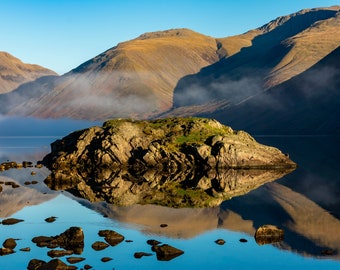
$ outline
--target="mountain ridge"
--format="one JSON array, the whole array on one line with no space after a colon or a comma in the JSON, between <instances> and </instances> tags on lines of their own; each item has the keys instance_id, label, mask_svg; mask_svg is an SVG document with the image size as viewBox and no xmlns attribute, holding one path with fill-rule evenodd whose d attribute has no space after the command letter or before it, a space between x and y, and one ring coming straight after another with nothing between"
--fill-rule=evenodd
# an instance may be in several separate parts
<instances>
[{"instance_id":1,"label":"mountain ridge","mask_svg":"<svg viewBox=\"0 0 340 270\"><path fill-rule=\"evenodd\" d=\"M20 60L7 52L0 52L0 94L10 92L15 89L20 85L29 81L33 81L38 78L43 76L52 75L58 75L53 71L38 65L34 64L28 64L24 63Z\"/></svg>"}]
</instances>

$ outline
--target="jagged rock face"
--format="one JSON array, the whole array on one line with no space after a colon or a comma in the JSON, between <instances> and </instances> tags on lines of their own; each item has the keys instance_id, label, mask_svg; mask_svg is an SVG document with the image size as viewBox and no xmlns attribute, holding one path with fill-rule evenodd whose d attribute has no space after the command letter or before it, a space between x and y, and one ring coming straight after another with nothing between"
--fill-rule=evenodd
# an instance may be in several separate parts
<instances>
[{"instance_id":1,"label":"jagged rock face","mask_svg":"<svg viewBox=\"0 0 340 270\"><path fill-rule=\"evenodd\" d=\"M294 163L278 149L257 143L250 135L242 131L235 131L215 120L200 118L171 118L151 121L111 120L104 123L103 127L94 127L84 130L75 132L51 144L52 152L44 160L51 169L80 168L86 171L97 167L118 168L125 167L144 168L155 168L165 170L189 169L195 167L206 168L258 168L295 167Z\"/></svg>"},{"instance_id":2,"label":"jagged rock face","mask_svg":"<svg viewBox=\"0 0 340 270\"><path fill-rule=\"evenodd\" d=\"M252 189L268 181L276 180L297 165L278 149L257 143L250 135L242 131L235 131L231 128L223 125L215 120L200 118L173 118L150 121L111 120L104 123L103 127L94 127L84 130L75 132L51 144L52 152L42 161L51 169L52 173L45 181L52 189L64 189L76 191L76 195L86 198L91 201L105 200L112 203L127 205L137 203L153 203L169 205L176 207L187 206L207 206L218 205L225 199L248 192Z\"/></svg>"}]
</instances>

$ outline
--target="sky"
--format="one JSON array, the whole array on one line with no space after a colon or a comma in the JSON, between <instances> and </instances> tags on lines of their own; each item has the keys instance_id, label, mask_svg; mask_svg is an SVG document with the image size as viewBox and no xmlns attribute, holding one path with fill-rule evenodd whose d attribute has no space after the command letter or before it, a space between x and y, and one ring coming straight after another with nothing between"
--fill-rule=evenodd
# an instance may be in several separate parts
<instances>
[{"instance_id":1,"label":"sky","mask_svg":"<svg viewBox=\"0 0 340 270\"><path fill-rule=\"evenodd\" d=\"M280 16L287 15L306 8L325 7L335 5L340 5L340 0L198 0L152 0L33 0L0 0L0 51L6 51L26 63L37 64L53 70L61 75L67 72L99 54L115 46L119 43L133 39L144 33L179 28L187 28L206 35L218 38L241 34L249 30L259 27Z\"/></svg>"}]
</instances>

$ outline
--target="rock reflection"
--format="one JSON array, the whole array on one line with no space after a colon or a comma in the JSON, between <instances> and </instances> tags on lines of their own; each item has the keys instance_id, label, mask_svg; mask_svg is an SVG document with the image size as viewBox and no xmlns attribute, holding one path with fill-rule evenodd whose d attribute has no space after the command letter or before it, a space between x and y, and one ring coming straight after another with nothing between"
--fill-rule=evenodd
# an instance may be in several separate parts
<instances>
[{"instance_id":1,"label":"rock reflection","mask_svg":"<svg viewBox=\"0 0 340 270\"><path fill-rule=\"evenodd\" d=\"M91 202L105 201L112 204L123 206L138 204L153 204L177 208L190 207L211 207L220 205L223 201L245 194L257 188L265 183L270 182L282 177L292 170L279 170L236 170L232 169L219 171L213 170L199 173L190 171L180 171L174 174L166 174L151 170L144 171L143 173L136 173L125 170L112 170L101 168L94 172L90 175L86 173L77 171L54 171L45 179L45 183L50 188L54 190L66 190L78 197L83 198Z\"/></svg>"}]
</instances>

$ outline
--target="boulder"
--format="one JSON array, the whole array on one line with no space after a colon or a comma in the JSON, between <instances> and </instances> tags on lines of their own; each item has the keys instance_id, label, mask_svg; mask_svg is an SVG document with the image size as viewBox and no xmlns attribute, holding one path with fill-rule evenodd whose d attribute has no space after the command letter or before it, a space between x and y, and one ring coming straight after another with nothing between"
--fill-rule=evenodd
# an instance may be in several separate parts
<instances>
[{"instance_id":1,"label":"boulder","mask_svg":"<svg viewBox=\"0 0 340 270\"><path fill-rule=\"evenodd\" d=\"M254 236L255 240L259 245L270 244L278 242L281 242L284 238L284 230L274 225L263 225L257 229Z\"/></svg>"},{"instance_id":2,"label":"boulder","mask_svg":"<svg viewBox=\"0 0 340 270\"><path fill-rule=\"evenodd\" d=\"M99 241L97 241L95 242L90 246L95 250L98 251L103 250L109 246L110 245L105 242Z\"/></svg>"},{"instance_id":3,"label":"boulder","mask_svg":"<svg viewBox=\"0 0 340 270\"><path fill-rule=\"evenodd\" d=\"M168 261L173 259L185 253L181 250L166 244L164 244L160 246L154 246L153 245L152 250L156 252L157 258L158 260L163 261Z\"/></svg>"},{"instance_id":4,"label":"boulder","mask_svg":"<svg viewBox=\"0 0 340 270\"><path fill-rule=\"evenodd\" d=\"M6 239L3 243L3 247L11 249L14 249L15 248L17 244L15 239L11 238Z\"/></svg>"},{"instance_id":5,"label":"boulder","mask_svg":"<svg viewBox=\"0 0 340 270\"><path fill-rule=\"evenodd\" d=\"M122 242L125 238L124 236L112 230L100 230L98 233L99 236L104 237L105 237L105 241L111 246L115 246Z\"/></svg>"}]
</instances>

